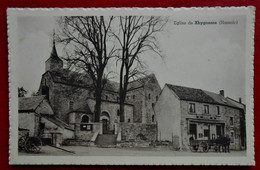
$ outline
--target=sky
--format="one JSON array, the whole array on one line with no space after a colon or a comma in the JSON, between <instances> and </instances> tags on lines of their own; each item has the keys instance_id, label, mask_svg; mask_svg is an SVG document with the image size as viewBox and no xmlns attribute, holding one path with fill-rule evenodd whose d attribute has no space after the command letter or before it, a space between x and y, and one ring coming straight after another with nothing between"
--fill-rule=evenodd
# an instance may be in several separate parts
<instances>
[{"instance_id":1,"label":"sky","mask_svg":"<svg viewBox=\"0 0 260 170\"><path fill-rule=\"evenodd\" d=\"M233 98L237 100L241 97L245 102L245 27L246 21L244 16L228 16L220 18L208 15L206 16L200 16L170 17L168 22L165 27L163 32L157 35L158 43L162 52L163 58L161 58L155 54L150 52L143 54L142 58L148 67L150 72L155 74L162 89L166 82L167 83L206 90L217 93L221 90L225 90L225 96ZM34 91L38 90L42 74L45 72L45 61L49 58L52 47L52 35L56 25L54 17L44 16L26 16L18 18L17 22L18 26L18 39L19 65L17 69L19 77L18 84L19 87L23 86L27 90L29 95ZM223 19L228 21L233 20L238 21L238 24L222 25L176 25L173 21L180 21L188 23L188 21L218 21ZM61 47L57 46L58 55L62 56L63 52Z\"/></svg>"}]
</instances>

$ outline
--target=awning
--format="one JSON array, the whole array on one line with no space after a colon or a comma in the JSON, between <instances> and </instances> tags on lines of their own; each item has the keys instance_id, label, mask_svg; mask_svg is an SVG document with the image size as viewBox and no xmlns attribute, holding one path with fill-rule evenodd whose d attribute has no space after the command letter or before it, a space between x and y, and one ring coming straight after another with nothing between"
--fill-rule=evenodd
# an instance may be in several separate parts
<instances>
[{"instance_id":1,"label":"awning","mask_svg":"<svg viewBox=\"0 0 260 170\"><path fill-rule=\"evenodd\" d=\"M224 124L226 123L222 120L214 120L200 119L186 119L190 122L204 123L219 124Z\"/></svg>"}]
</instances>

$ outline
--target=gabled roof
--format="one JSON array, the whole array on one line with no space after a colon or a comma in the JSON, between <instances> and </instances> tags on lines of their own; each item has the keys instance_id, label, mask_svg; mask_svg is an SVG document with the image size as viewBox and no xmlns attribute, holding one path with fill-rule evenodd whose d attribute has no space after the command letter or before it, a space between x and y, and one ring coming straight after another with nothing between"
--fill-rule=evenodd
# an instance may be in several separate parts
<instances>
[{"instance_id":1,"label":"gabled roof","mask_svg":"<svg viewBox=\"0 0 260 170\"><path fill-rule=\"evenodd\" d=\"M197 102L214 104L221 105L229 106L232 107L241 109L238 107L224 97L222 95L207 91L201 89L197 89L193 88L180 86L168 84L165 85L170 89L178 96L180 100L192 101Z\"/></svg>"},{"instance_id":2,"label":"gabled roof","mask_svg":"<svg viewBox=\"0 0 260 170\"><path fill-rule=\"evenodd\" d=\"M212 98L218 103L222 105L226 105L232 107L238 107L224 97L222 95L207 91L203 90L204 92Z\"/></svg>"},{"instance_id":3,"label":"gabled roof","mask_svg":"<svg viewBox=\"0 0 260 170\"><path fill-rule=\"evenodd\" d=\"M241 104L240 102L228 97L226 99L234 105L235 105L240 108L245 110L245 106L242 102Z\"/></svg>"},{"instance_id":4,"label":"gabled roof","mask_svg":"<svg viewBox=\"0 0 260 170\"><path fill-rule=\"evenodd\" d=\"M19 97L18 102L19 100L19 109L18 107L19 112L30 111L34 112L36 109L45 98L45 95L40 95L42 96L25 97Z\"/></svg>"},{"instance_id":5,"label":"gabled roof","mask_svg":"<svg viewBox=\"0 0 260 170\"><path fill-rule=\"evenodd\" d=\"M208 103L219 104L216 101L206 94L203 90L199 89L191 88L187 87L179 86L168 84L165 85L168 87L178 96L180 100L186 100L199 102Z\"/></svg>"}]
</instances>

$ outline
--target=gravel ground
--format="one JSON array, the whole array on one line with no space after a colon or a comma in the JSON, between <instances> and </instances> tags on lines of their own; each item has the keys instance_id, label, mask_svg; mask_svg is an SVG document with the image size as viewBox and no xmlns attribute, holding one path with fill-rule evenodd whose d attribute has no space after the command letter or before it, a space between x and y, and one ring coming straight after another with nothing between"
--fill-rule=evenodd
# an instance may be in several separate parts
<instances>
[{"instance_id":1,"label":"gravel ground","mask_svg":"<svg viewBox=\"0 0 260 170\"><path fill-rule=\"evenodd\" d=\"M69 151L73 151L75 153L70 153L53 147L47 146L43 146L40 153L36 154L31 153L19 152L19 155L41 155L39 156L51 155L55 156L57 155L66 156L64 155L73 156L228 156L246 156L246 151L232 151L229 153L218 153L211 151L207 153L194 153L190 151L174 151L167 148L101 148L95 147L73 146L63 146L62 148Z\"/></svg>"}]
</instances>

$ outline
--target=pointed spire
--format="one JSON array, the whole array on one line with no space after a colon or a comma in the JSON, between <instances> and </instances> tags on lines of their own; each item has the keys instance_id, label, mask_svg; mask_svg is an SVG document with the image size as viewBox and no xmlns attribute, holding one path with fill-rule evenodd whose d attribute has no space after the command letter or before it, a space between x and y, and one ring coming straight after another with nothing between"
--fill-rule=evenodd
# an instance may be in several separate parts
<instances>
[{"instance_id":1,"label":"pointed spire","mask_svg":"<svg viewBox=\"0 0 260 170\"><path fill-rule=\"evenodd\" d=\"M53 46L55 46L55 29L53 32Z\"/></svg>"},{"instance_id":2,"label":"pointed spire","mask_svg":"<svg viewBox=\"0 0 260 170\"><path fill-rule=\"evenodd\" d=\"M58 56L57 53L55 43L55 31L53 31L53 45L51 54L50 58L61 60Z\"/></svg>"},{"instance_id":3,"label":"pointed spire","mask_svg":"<svg viewBox=\"0 0 260 170\"><path fill-rule=\"evenodd\" d=\"M52 43L53 46L52 49L50 57L46 60L45 65L45 71L58 70L63 68L63 62L58 56L55 45L55 32L53 32Z\"/></svg>"}]
</instances>

